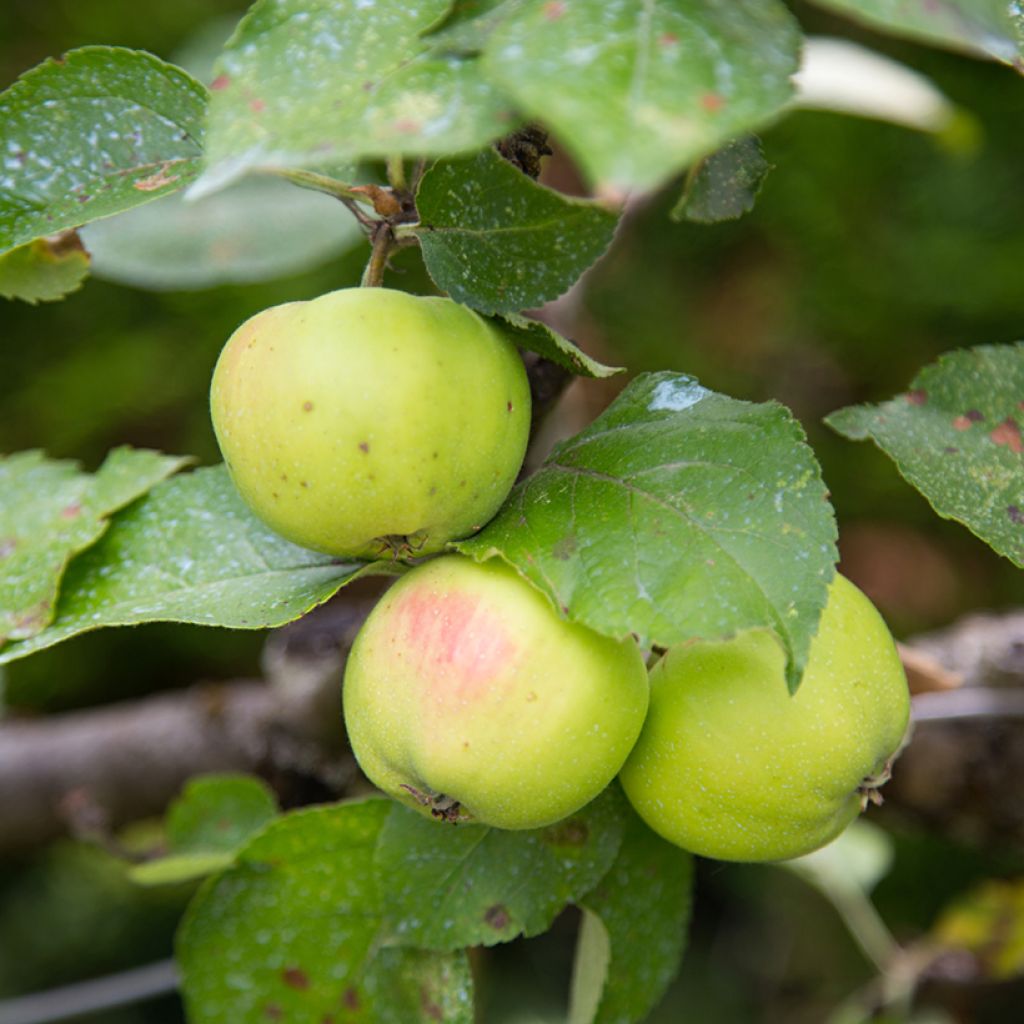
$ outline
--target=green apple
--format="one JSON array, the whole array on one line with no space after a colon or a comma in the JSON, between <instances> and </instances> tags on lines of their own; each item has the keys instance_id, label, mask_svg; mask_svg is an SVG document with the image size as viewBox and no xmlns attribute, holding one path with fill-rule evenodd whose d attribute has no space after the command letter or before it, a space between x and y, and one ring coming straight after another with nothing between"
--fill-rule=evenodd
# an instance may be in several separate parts
<instances>
[{"instance_id":1,"label":"green apple","mask_svg":"<svg viewBox=\"0 0 1024 1024\"><path fill-rule=\"evenodd\" d=\"M813 851L838 835L858 815L866 798L888 777L888 765L899 747L908 724L910 694L890 632L869 600L845 578L835 577L797 694L789 695L784 675L784 656L776 640L764 631L748 632L726 642L700 642L669 650L651 671L651 709L637 744L622 770L621 781L631 803L645 821L666 839L697 854L725 860L756 861L787 859Z\"/></svg>"},{"instance_id":2,"label":"green apple","mask_svg":"<svg viewBox=\"0 0 1024 1024\"><path fill-rule=\"evenodd\" d=\"M448 299L416 296L381 288L353 288L266 309L245 322L228 340L216 365L211 388L211 411L218 442L234 482L253 511L277 532L299 544L339 556L373 558L393 552L418 555L439 551L450 540L472 534L492 517L510 490L524 457L530 423L530 394L523 364L511 342L476 313Z\"/></svg>"},{"instance_id":3,"label":"green apple","mask_svg":"<svg viewBox=\"0 0 1024 1024\"><path fill-rule=\"evenodd\" d=\"M349 656L344 681L344 714L351 746L366 775L381 789L423 812L450 821L471 821L507 829L539 828L568 816L597 796L615 777L640 732L648 704L648 680L644 662L634 639L615 640L560 618L548 600L512 568L496 558L480 564L457 554L435 559L413 569L386 593L363 625Z\"/></svg>"}]
</instances>

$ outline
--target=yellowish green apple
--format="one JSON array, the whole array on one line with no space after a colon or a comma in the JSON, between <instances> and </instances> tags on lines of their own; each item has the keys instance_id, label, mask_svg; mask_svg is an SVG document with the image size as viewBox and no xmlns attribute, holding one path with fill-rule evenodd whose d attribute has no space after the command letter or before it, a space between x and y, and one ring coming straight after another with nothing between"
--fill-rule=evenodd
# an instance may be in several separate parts
<instances>
[{"instance_id":1,"label":"yellowish green apple","mask_svg":"<svg viewBox=\"0 0 1024 1024\"><path fill-rule=\"evenodd\" d=\"M864 802L887 777L890 760L899 748L908 724L909 698L905 677L889 630L869 600L848 580L835 577L801 684L794 696L786 688L783 653L776 641L766 632L748 632L726 642L701 642L669 650L651 671L651 707L641 735L621 774L622 786L635 809L654 830L673 843L698 854L723 860L756 861L787 859L813 851L833 839L857 816Z\"/></svg>"},{"instance_id":2,"label":"yellowish green apple","mask_svg":"<svg viewBox=\"0 0 1024 1024\"><path fill-rule=\"evenodd\" d=\"M369 616L349 654L344 683L344 715L352 748L364 772L378 787L411 806L448 821L470 821L507 829L540 828L570 815L598 795L614 779L639 734L648 705L648 681L644 662L634 639L615 640L560 618L545 596L498 558L479 564L461 555L448 555L415 567L388 591Z\"/></svg>"},{"instance_id":3,"label":"yellowish green apple","mask_svg":"<svg viewBox=\"0 0 1024 1024\"><path fill-rule=\"evenodd\" d=\"M449 299L417 296L382 288L353 288L266 309L242 324L225 345L212 378L211 411L218 442L234 482L253 511L276 531L296 543L339 556L371 558L393 553L419 555L439 551L450 540L471 535L493 516L513 485L524 455L530 426L530 394L523 364L511 342L481 316Z\"/></svg>"}]
</instances>

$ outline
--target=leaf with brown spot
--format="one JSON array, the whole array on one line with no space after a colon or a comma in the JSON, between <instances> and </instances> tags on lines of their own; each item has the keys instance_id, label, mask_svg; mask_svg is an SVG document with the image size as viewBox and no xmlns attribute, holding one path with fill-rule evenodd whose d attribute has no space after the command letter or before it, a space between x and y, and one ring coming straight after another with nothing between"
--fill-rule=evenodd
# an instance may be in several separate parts
<instances>
[{"instance_id":1,"label":"leaf with brown spot","mask_svg":"<svg viewBox=\"0 0 1024 1024\"><path fill-rule=\"evenodd\" d=\"M979 347L951 352L920 372L911 388L928 392L927 404L913 404L897 398L878 405L853 406L834 413L825 421L840 433L855 440L870 439L893 460L903 477L926 497L939 516L960 522L999 553L1024 568L1024 535L1008 509L1024 509L1024 441L1016 414L1024 386L1024 341L1008 345ZM992 429L971 430L974 424L997 424Z\"/></svg>"},{"instance_id":2,"label":"leaf with brown spot","mask_svg":"<svg viewBox=\"0 0 1024 1024\"><path fill-rule=\"evenodd\" d=\"M0 564L0 643L34 637L52 621L60 584L70 559L96 542L108 528L109 517L191 460L148 451L124 448L113 450L95 475L82 473L75 462L48 460L37 450L0 458L0 530L6 555Z\"/></svg>"},{"instance_id":3,"label":"leaf with brown spot","mask_svg":"<svg viewBox=\"0 0 1024 1024\"><path fill-rule=\"evenodd\" d=\"M59 300L77 290L89 274L90 259L76 231L70 230L62 233L41 238L0 255L0 296L10 299L18 299L32 304Z\"/></svg>"}]
</instances>

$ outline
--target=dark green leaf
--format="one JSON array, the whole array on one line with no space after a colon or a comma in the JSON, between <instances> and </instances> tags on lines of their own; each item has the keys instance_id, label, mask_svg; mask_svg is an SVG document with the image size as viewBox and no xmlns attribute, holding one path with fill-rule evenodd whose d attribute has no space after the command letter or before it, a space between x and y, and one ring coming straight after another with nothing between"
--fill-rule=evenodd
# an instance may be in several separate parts
<instances>
[{"instance_id":1,"label":"dark green leaf","mask_svg":"<svg viewBox=\"0 0 1024 1024\"><path fill-rule=\"evenodd\" d=\"M535 935L547 929L557 913L591 887L610 867L621 841L624 800L613 787L581 811L562 822L540 830L506 831L480 826L443 824L396 804L382 831L376 858L377 877L393 937L403 943L443 951L507 941L520 935Z\"/></svg>"},{"instance_id":2,"label":"dark green leaf","mask_svg":"<svg viewBox=\"0 0 1024 1024\"><path fill-rule=\"evenodd\" d=\"M736 219L753 209L756 197L771 166L765 159L760 141L756 136L748 135L732 141L700 162L687 180L683 194L671 214L672 219L709 223Z\"/></svg>"},{"instance_id":3,"label":"dark green leaf","mask_svg":"<svg viewBox=\"0 0 1024 1024\"><path fill-rule=\"evenodd\" d=\"M364 572L385 573L401 571L392 563L343 562L289 543L261 523L244 504L222 466L195 471L168 481L115 519L103 540L70 564L53 624L39 635L0 650L0 663L12 660L94 628L159 621L169 621L250 629L283 626L334 595L342 586Z\"/></svg>"},{"instance_id":4,"label":"dark green leaf","mask_svg":"<svg viewBox=\"0 0 1024 1024\"><path fill-rule=\"evenodd\" d=\"M208 775L190 780L182 794L170 807L165 824L167 853L163 857L137 865L131 872L133 880L141 884L165 884L196 878L228 866L241 845L277 815L277 803L273 792L255 777L243 775Z\"/></svg>"},{"instance_id":5,"label":"dark green leaf","mask_svg":"<svg viewBox=\"0 0 1024 1024\"><path fill-rule=\"evenodd\" d=\"M792 98L791 76L797 70L800 33L791 15L778 0L647 0L573 0L569 2L529 1L498 26L487 42L483 58L486 73L530 115L546 122L572 151L600 192L618 197L631 190L649 190L731 138L773 119Z\"/></svg>"},{"instance_id":6,"label":"dark green leaf","mask_svg":"<svg viewBox=\"0 0 1024 1024\"><path fill-rule=\"evenodd\" d=\"M461 1024L472 1023L471 979L464 953L445 957L416 950L380 949L379 897L374 879L373 856L379 833L392 805L388 801L372 800L297 812L278 819L241 849L233 866L201 888L184 921L177 945L188 1018L195 1024L263 1024L275 1020L319 1024L326 1020L380 1024L415 1024L440 1020Z\"/></svg>"},{"instance_id":7,"label":"dark green leaf","mask_svg":"<svg viewBox=\"0 0 1024 1024\"><path fill-rule=\"evenodd\" d=\"M510 313L494 317L494 322L507 333L513 342L522 349L534 352L580 376L595 378L604 378L622 372L622 368L607 366L589 357L570 341L539 321Z\"/></svg>"},{"instance_id":8,"label":"dark green leaf","mask_svg":"<svg viewBox=\"0 0 1024 1024\"><path fill-rule=\"evenodd\" d=\"M258 0L243 19L216 66L210 109L207 169L195 192L213 191L254 167L323 167L364 157L409 154L435 155L473 150L512 127L514 122L504 99L480 77L477 60L429 52L420 34L447 12L448 0L379 0L371 4L355 0Z\"/></svg>"},{"instance_id":9,"label":"dark green leaf","mask_svg":"<svg viewBox=\"0 0 1024 1024\"><path fill-rule=\"evenodd\" d=\"M189 462L187 458L165 456L151 451L122 448L112 451L95 475L81 473L76 462L47 460L41 451L28 451L0 459L0 647L7 639L22 640L38 636L52 622L62 576L72 556L88 548L107 530L109 517ZM20 644L0 652L0 661L19 648Z\"/></svg>"},{"instance_id":10,"label":"dark green leaf","mask_svg":"<svg viewBox=\"0 0 1024 1024\"><path fill-rule=\"evenodd\" d=\"M677 973L681 961L691 909L692 856L653 833L635 814L629 815L621 848L613 867L601 882L578 902L584 911L573 979L570 1024L629 1024L646 1018Z\"/></svg>"},{"instance_id":11,"label":"dark green leaf","mask_svg":"<svg viewBox=\"0 0 1024 1024\"><path fill-rule=\"evenodd\" d=\"M567 197L537 184L490 148L472 157L439 161L424 177L416 200L422 225L416 230L430 276L454 299L486 313L511 312L540 305L564 292L608 247L615 229L617 216L593 202Z\"/></svg>"},{"instance_id":12,"label":"dark green leaf","mask_svg":"<svg viewBox=\"0 0 1024 1024\"><path fill-rule=\"evenodd\" d=\"M136 206L188 184L197 173L202 149L206 90L185 72L143 51L94 46L71 51L62 60L49 60L23 75L0 98L0 251Z\"/></svg>"},{"instance_id":13,"label":"dark green leaf","mask_svg":"<svg viewBox=\"0 0 1024 1024\"><path fill-rule=\"evenodd\" d=\"M19 299L33 304L43 301L56 301L77 290L88 276L90 264L89 254L85 252L76 232L68 231L54 236L38 239L0 255L0 296L10 299Z\"/></svg>"},{"instance_id":14,"label":"dark green leaf","mask_svg":"<svg viewBox=\"0 0 1024 1024\"><path fill-rule=\"evenodd\" d=\"M786 651L789 686L797 686L834 571L836 527L820 472L800 427L786 409L774 403L752 404L712 393L685 375L663 373L641 376L586 430L556 448L538 472L518 485L496 518L479 534L456 545L478 559L499 553L550 597L565 615L611 637L634 633L643 645L672 646L695 638L718 639L752 628L774 629Z\"/></svg>"},{"instance_id":15,"label":"dark green leaf","mask_svg":"<svg viewBox=\"0 0 1024 1024\"><path fill-rule=\"evenodd\" d=\"M840 434L855 440L870 439L893 459L904 478L925 496L940 517L957 520L1017 566L1024 566L1024 399L1024 342L1003 346L985 346L949 353L917 375L908 392L883 404L847 407L830 415L825 421Z\"/></svg>"},{"instance_id":16,"label":"dark green leaf","mask_svg":"<svg viewBox=\"0 0 1024 1024\"><path fill-rule=\"evenodd\" d=\"M820 5L839 11L873 27L940 45L987 55L998 60L1020 67L1024 66L1024 13L1019 4L1001 0L814 0Z\"/></svg>"},{"instance_id":17,"label":"dark green leaf","mask_svg":"<svg viewBox=\"0 0 1024 1024\"><path fill-rule=\"evenodd\" d=\"M363 238L353 218L332 198L272 178L253 178L239 183L236 187L192 203L176 195L86 227L82 233L91 254L95 276L154 290L207 288L222 283L266 280L310 268L353 246Z\"/></svg>"}]
</instances>

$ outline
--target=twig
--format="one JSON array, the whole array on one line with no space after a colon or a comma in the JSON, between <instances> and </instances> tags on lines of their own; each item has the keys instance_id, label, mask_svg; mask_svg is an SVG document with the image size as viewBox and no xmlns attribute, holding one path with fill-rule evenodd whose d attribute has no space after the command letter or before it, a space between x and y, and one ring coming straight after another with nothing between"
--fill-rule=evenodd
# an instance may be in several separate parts
<instances>
[{"instance_id":1,"label":"twig","mask_svg":"<svg viewBox=\"0 0 1024 1024\"><path fill-rule=\"evenodd\" d=\"M165 960L104 977L0 1002L0 1024L46 1024L89 1013L129 1005L173 992L179 987L177 973L173 960Z\"/></svg>"},{"instance_id":2,"label":"twig","mask_svg":"<svg viewBox=\"0 0 1024 1024\"><path fill-rule=\"evenodd\" d=\"M912 699L912 717L915 722L946 721L979 718L1024 718L1024 689L971 687L962 689L918 694Z\"/></svg>"}]
</instances>

